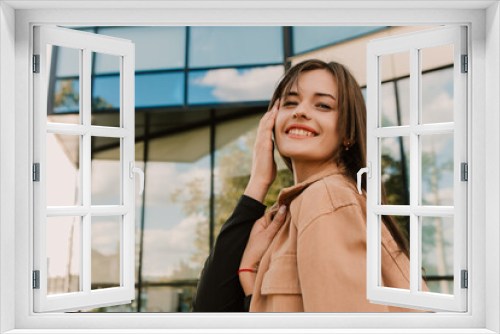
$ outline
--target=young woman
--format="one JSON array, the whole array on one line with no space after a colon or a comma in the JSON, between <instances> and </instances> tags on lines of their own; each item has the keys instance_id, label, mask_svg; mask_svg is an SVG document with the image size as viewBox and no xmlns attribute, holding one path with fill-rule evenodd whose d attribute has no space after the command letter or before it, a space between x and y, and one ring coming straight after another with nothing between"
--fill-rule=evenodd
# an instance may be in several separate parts
<instances>
[{"instance_id":1,"label":"young woman","mask_svg":"<svg viewBox=\"0 0 500 334\"><path fill-rule=\"evenodd\" d=\"M253 227L240 262L239 279L252 312L401 312L413 310L370 303L366 298L366 193L358 195L355 183L357 172L366 165L366 108L360 88L354 78L344 66L334 62L326 63L319 60L307 60L292 67L277 86L270 103L274 108L264 116L259 127L250 182L244 195L257 201L262 201L276 173L272 137L273 130L278 151L293 174L295 186L282 190L275 205ZM385 215L382 226L382 286L409 289L409 254L407 242L395 223ZM230 298L214 287L215 294L224 299ZM210 272L208 261L203 272ZM200 282L204 281L203 273Z\"/></svg>"}]
</instances>

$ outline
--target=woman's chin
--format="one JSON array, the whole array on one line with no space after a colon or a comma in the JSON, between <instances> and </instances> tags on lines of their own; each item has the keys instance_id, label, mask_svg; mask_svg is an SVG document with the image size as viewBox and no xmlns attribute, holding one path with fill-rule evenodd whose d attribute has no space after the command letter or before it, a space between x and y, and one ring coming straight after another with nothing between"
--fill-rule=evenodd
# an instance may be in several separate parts
<instances>
[{"instance_id":1,"label":"woman's chin","mask_svg":"<svg viewBox=\"0 0 500 334\"><path fill-rule=\"evenodd\" d=\"M301 161L317 161L318 157L311 155L311 151L307 151L297 152L298 151L292 152L284 152L280 151L281 155L290 159L297 162Z\"/></svg>"}]
</instances>

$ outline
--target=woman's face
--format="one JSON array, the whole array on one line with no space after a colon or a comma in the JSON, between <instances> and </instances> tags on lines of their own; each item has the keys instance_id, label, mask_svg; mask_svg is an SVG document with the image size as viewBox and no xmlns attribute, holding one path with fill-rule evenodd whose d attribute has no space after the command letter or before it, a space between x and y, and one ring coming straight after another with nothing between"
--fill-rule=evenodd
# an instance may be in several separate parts
<instances>
[{"instance_id":1,"label":"woman's face","mask_svg":"<svg viewBox=\"0 0 500 334\"><path fill-rule=\"evenodd\" d=\"M297 90L297 84L292 86L288 97L280 99L280 105L275 124L275 137L278 149L283 156L288 157L295 161L325 162L333 159L333 155L339 139L337 132L338 110L338 92L336 80L327 70L319 69L301 73L298 78L300 91Z\"/></svg>"}]
</instances>

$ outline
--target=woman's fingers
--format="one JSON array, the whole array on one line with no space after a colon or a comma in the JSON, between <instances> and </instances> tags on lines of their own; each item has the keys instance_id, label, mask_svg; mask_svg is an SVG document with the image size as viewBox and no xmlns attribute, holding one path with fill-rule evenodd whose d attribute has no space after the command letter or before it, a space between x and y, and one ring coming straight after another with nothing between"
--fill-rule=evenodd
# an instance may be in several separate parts
<instances>
[{"instance_id":1,"label":"woman's fingers","mask_svg":"<svg viewBox=\"0 0 500 334\"><path fill-rule=\"evenodd\" d=\"M264 115L260 122L259 129L258 131L261 133L262 137L263 137L267 140L271 138L272 138L272 131L274 127L276 118L277 112L279 108L279 98L275 103L272 109Z\"/></svg>"},{"instance_id":2,"label":"woman's fingers","mask_svg":"<svg viewBox=\"0 0 500 334\"><path fill-rule=\"evenodd\" d=\"M279 107L279 99L277 99L274 104L272 109L268 112L262 117L259 125L256 146L259 150L263 150L267 152L273 148L272 141L272 131L274 127L276 115Z\"/></svg>"},{"instance_id":3,"label":"woman's fingers","mask_svg":"<svg viewBox=\"0 0 500 334\"><path fill-rule=\"evenodd\" d=\"M276 234L279 230L285 221L287 208L285 205L281 205L281 206L277 213L274 217L272 221L266 229L269 239L273 239Z\"/></svg>"},{"instance_id":4,"label":"woman's fingers","mask_svg":"<svg viewBox=\"0 0 500 334\"><path fill-rule=\"evenodd\" d=\"M277 99L274 104L273 107L270 112L266 113L266 119L265 126L267 131L272 131L275 121L278 109L279 109L279 99Z\"/></svg>"}]
</instances>

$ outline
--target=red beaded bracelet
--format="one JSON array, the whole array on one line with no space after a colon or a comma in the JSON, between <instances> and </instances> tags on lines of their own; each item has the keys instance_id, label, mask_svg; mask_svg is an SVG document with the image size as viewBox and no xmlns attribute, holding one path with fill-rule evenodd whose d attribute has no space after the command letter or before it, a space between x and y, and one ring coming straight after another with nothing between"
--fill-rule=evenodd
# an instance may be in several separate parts
<instances>
[{"instance_id":1,"label":"red beaded bracelet","mask_svg":"<svg viewBox=\"0 0 500 334\"><path fill-rule=\"evenodd\" d=\"M258 270L250 269L239 269L238 271L238 275L242 272L251 272L256 273L257 271Z\"/></svg>"}]
</instances>

